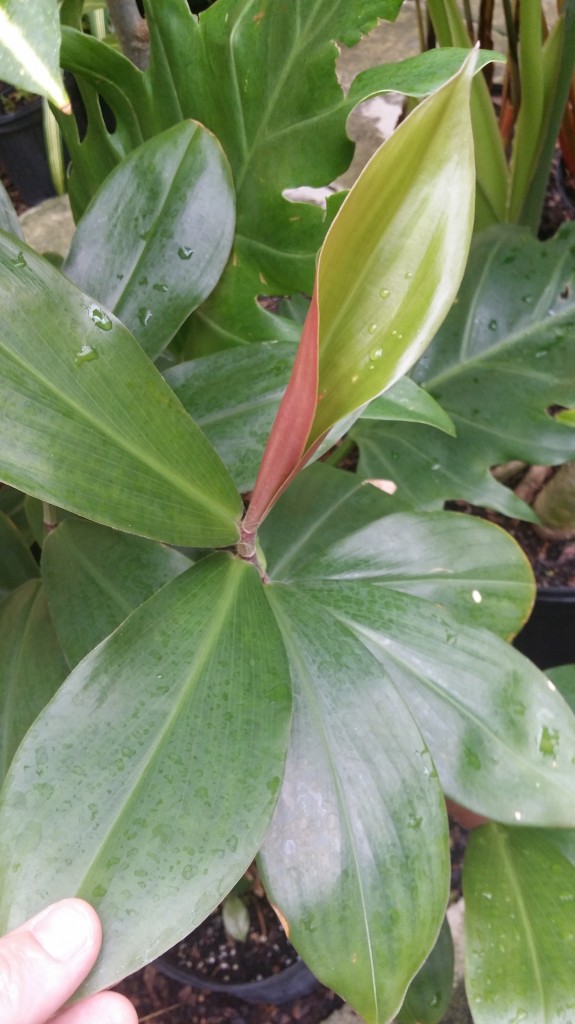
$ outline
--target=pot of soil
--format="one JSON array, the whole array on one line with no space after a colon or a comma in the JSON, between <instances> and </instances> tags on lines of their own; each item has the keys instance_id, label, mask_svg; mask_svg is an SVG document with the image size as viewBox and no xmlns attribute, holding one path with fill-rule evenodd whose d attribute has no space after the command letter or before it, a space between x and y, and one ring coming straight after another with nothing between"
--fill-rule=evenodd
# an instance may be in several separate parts
<instances>
[{"instance_id":1,"label":"pot of soil","mask_svg":"<svg viewBox=\"0 0 575 1024\"><path fill-rule=\"evenodd\" d=\"M0 164L11 182L15 187L26 205L34 205L56 194L52 180L45 150L43 128L42 102L40 98L3 84L0 88Z\"/></svg>"},{"instance_id":2,"label":"pot of soil","mask_svg":"<svg viewBox=\"0 0 575 1024\"><path fill-rule=\"evenodd\" d=\"M310 994L319 986L319 982L299 957L289 942L280 921L257 883L242 897L249 917L245 939L234 939L225 928L224 913L221 906L185 939L155 961L155 967L170 978L191 987L226 994L250 1003L267 1003L280 1005Z\"/></svg>"},{"instance_id":3,"label":"pot of soil","mask_svg":"<svg viewBox=\"0 0 575 1024\"><path fill-rule=\"evenodd\" d=\"M566 664L575 664L575 588L556 586L545 587L539 586L532 615L515 640L513 645L543 670Z\"/></svg>"}]
</instances>

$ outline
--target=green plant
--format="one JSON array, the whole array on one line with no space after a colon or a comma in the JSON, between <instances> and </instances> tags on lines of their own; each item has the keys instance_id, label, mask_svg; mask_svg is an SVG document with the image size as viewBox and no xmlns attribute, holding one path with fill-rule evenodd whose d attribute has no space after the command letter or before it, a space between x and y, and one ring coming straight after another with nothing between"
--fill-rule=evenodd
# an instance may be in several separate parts
<instances>
[{"instance_id":1,"label":"green plant","mask_svg":"<svg viewBox=\"0 0 575 1024\"><path fill-rule=\"evenodd\" d=\"M573 78L575 69L575 4L569 0L558 6L559 13L551 31L547 32L543 6L533 2L517 2L515 9L505 0L504 7L509 47L509 91L505 91L501 130L485 81L476 81L473 101L474 136L476 141L478 183L476 221L478 229L503 221L525 225L537 233L554 152L560 135L568 160L572 163L573 116L571 103ZM454 0L428 0L427 6L438 42L443 46L473 45L473 27L470 14L467 23ZM490 21L488 12L494 5L482 4L478 22L480 32ZM510 156L507 161L505 146L509 143Z\"/></svg>"},{"instance_id":2,"label":"green plant","mask_svg":"<svg viewBox=\"0 0 575 1024\"><path fill-rule=\"evenodd\" d=\"M424 351L454 300L468 253L475 194L468 102L472 60L429 97L377 153L348 197L323 212L282 200L283 188L332 180L350 156L344 122L352 104L401 75L446 77L465 60L457 51L367 73L345 100L336 82L334 38L353 43L377 18L396 13L387 0L299 0L288 8L282 0L217 0L197 21L182 2L147 4L152 61L144 74L98 40L65 29L61 58L78 77L89 120L85 138L61 117L72 159L71 198L80 223L62 273L8 232L0 234L0 425L2 602L0 606L2 767L7 773L0 813L1 926L7 927L50 898L77 891L99 908L108 938L87 990L109 984L187 934L230 890L256 855L269 895L288 923L293 943L318 976L348 998L369 1021L390 1021L441 933L439 948L411 987L402 1017L435 1020L446 1001L429 981L446 939L442 924L450 885L445 796L497 822L479 834L493 837L495 872L505 863L502 847L540 851L540 835L565 887L574 881L568 850L574 821L575 717L549 681L507 643L529 614L534 584L522 554L503 531L454 513L408 511L357 476L313 462L386 387L398 418L414 415L450 429L436 402L403 376ZM571 905L552 887L563 972L572 965ZM551 942L537 933L527 953L552 981L558 971ZM503 1015L524 993L512 973L493 990ZM275 314L256 301L262 293L286 298ZM114 112L114 132L103 124L99 95ZM488 920L479 900L469 927ZM546 998L562 1013L561 986ZM33 541L42 546L41 566L29 553ZM566 830L550 848L550 828ZM245 517L240 494L252 493ZM534 906L542 898L530 875ZM474 984L488 986L474 967Z\"/></svg>"}]
</instances>

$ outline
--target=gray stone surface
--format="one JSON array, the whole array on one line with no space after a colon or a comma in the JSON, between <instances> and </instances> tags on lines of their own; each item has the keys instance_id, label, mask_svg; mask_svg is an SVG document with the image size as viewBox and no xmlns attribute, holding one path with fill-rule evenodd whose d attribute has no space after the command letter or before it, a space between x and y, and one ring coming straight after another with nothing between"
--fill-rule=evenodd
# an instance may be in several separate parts
<instances>
[{"instance_id":1,"label":"gray stone surface","mask_svg":"<svg viewBox=\"0 0 575 1024\"><path fill-rule=\"evenodd\" d=\"M64 195L47 200L36 206L29 209L22 214L20 221L25 241L40 253L49 252L57 253L62 256L67 255L74 227L68 196Z\"/></svg>"}]
</instances>

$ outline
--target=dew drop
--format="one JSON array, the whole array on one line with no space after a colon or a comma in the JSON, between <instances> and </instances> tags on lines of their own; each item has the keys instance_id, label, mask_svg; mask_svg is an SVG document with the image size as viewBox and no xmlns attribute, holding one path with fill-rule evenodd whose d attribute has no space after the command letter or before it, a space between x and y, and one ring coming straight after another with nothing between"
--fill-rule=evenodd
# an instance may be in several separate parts
<instances>
[{"instance_id":1,"label":"dew drop","mask_svg":"<svg viewBox=\"0 0 575 1024\"><path fill-rule=\"evenodd\" d=\"M183 868L182 873L182 877L186 880L192 879L197 872L198 868L190 863Z\"/></svg>"},{"instance_id":2,"label":"dew drop","mask_svg":"<svg viewBox=\"0 0 575 1024\"><path fill-rule=\"evenodd\" d=\"M527 295L522 297L522 302L528 305L532 304L533 302L533 296L529 295Z\"/></svg>"},{"instance_id":3,"label":"dew drop","mask_svg":"<svg viewBox=\"0 0 575 1024\"><path fill-rule=\"evenodd\" d=\"M543 349L538 351L535 353L535 358L538 359L546 357L548 355L548 351L547 349Z\"/></svg>"},{"instance_id":4,"label":"dew drop","mask_svg":"<svg viewBox=\"0 0 575 1024\"><path fill-rule=\"evenodd\" d=\"M194 253L194 249L184 246L180 246L178 249L178 255L180 259L185 260L189 260Z\"/></svg>"},{"instance_id":5,"label":"dew drop","mask_svg":"<svg viewBox=\"0 0 575 1024\"><path fill-rule=\"evenodd\" d=\"M379 293L381 298L385 299L389 298L390 294L390 290L387 288L382 288Z\"/></svg>"},{"instance_id":6,"label":"dew drop","mask_svg":"<svg viewBox=\"0 0 575 1024\"><path fill-rule=\"evenodd\" d=\"M522 813L518 810L514 812L514 817L516 821L521 821L522 819Z\"/></svg>"},{"instance_id":7,"label":"dew drop","mask_svg":"<svg viewBox=\"0 0 575 1024\"><path fill-rule=\"evenodd\" d=\"M112 329L113 324L109 316L102 310L96 307L92 307L90 310L89 315L95 326L102 330L108 331Z\"/></svg>"},{"instance_id":8,"label":"dew drop","mask_svg":"<svg viewBox=\"0 0 575 1024\"><path fill-rule=\"evenodd\" d=\"M368 328L368 333L374 335L377 331L378 327L377 323L371 323Z\"/></svg>"},{"instance_id":9,"label":"dew drop","mask_svg":"<svg viewBox=\"0 0 575 1024\"><path fill-rule=\"evenodd\" d=\"M473 590L471 595L474 602L478 604L482 602L482 597L481 593L477 590Z\"/></svg>"},{"instance_id":10,"label":"dew drop","mask_svg":"<svg viewBox=\"0 0 575 1024\"><path fill-rule=\"evenodd\" d=\"M138 318L140 322L145 328L148 324L153 315L151 310L145 307L141 307L138 311Z\"/></svg>"},{"instance_id":11,"label":"dew drop","mask_svg":"<svg viewBox=\"0 0 575 1024\"><path fill-rule=\"evenodd\" d=\"M413 278L413 272L409 271L405 273L405 279L407 279L408 280Z\"/></svg>"},{"instance_id":12,"label":"dew drop","mask_svg":"<svg viewBox=\"0 0 575 1024\"><path fill-rule=\"evenodd\" d=\"M153 289L157 291L162 292L164 293L168 291L168 287L166 284L162 283L156 283L153 285Z\"/></svg>"},{"instance_id":13,"label":"dew drop","mask_svg":"<svg viewBox=\"0 0 575 1024\"><path fill-rule=\"evenodd\" d=\"M493 896L492 892L485 891L483 892L482 893L482 897L487 900L492 900Z\"/></svg>"},{"instance_id":14,"label":"dew drop","mask_svg":"<svg viewBox=\"0 0 575 1024\"><path fill-rule=\"evenodd\" d=\"M491 319L488 324L489 330L494 331L497 329L498 325L498 321L495 319Z\"/></svg>"},{"instance_id":15,"label":"dew drop","mask_svg":"<svg viewBox=\"0 0 575 1024\"><path fill-rule=\"evenodd\" d=\"M10 260L11 264L16 268L23 268L28 266L28 265L23 252L19 251L16 257Z\"/></svg>"},{"instance_id":16,"label":"dew drop","mask_svg":"<svg viewBox=\"0 0 575 1024\"><path fill-rule=\"evenodd\" d=\"M559 734L558 730L543 726L539 735L539 749L543 756L552 757L556 756L559 743Z\"/></svg>"},{"instance_id":17,"label":"dew drop","mask_svg":"<svg viewBox=\"0 0 575 1024\"><path fill-rule=\"evenodd\" d=\"M378 346L371 349L369 355L370 360L375 361L382 357L383 352L382 348Z\"/></svg>"},{"instance_id":18,"label":"dew drop","mask_svg":"<svg viewBox=\"0 0 575 1024\"><path fill-rule=\"evenodd\" d=\"M420 830L421 826L422 826L423 818L415 815L410 815L408 821L408 828L416 831Z\"/></svg>"},{"instance_id":19,"label":"dew drop","mask_svg":"<svg viewBox=\"0 0 575 1024\"><path fill-rule=\"evenodd\" d=\"M77 352L74 360L76 365L80 366L85 363L90 362L98 358L98 351L88 344L84 344L81 349Z\"/></svg>"}]
</instances>

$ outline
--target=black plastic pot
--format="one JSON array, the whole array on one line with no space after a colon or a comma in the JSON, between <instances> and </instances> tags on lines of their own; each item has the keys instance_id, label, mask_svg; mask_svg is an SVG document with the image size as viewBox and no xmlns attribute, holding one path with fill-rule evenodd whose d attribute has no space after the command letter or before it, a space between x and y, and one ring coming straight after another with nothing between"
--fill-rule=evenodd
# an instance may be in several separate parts
<instances>
[{"instance_id":1,"label":"black plastic pot","mask_svg":"<svg viewBox=\"0 0 575 1024\"><path fill-rule=\"evenodd\" d=\"M575 588L550 587L538 589L537 598L531 617L514 641L514 646L529 658L542 670L565 664L575 664Z\"/></svg>"},{"instance_id":2,"label":"black plastic pot","mask_svg":"<svg viewBox=\"0 0 575 1024\"><path fill-rule=\"evenodd\" d=\"M18 107L13 112L0 114L0 163L12 184L17 188L24 202L31 206L55 195L44 144L42 113L42 102L40 98L36 98Z\"/></svg>"},{"instance_id":3,"label":"black plastic pot","mask_svg":"<svg viewBox=\"0 0 575 1024\"><path fill-rule=\"evenodd\" d=\"M256 981L241 983L219 983L185 968L173 964L167 956L162 956L154 962L155 967L168 977L191 987L229 995L249 1003L267 1003L280 1005L310 994L319 986L319 982L302 960L298 960L281 972Z\"/></svg>"}]
</instances>

